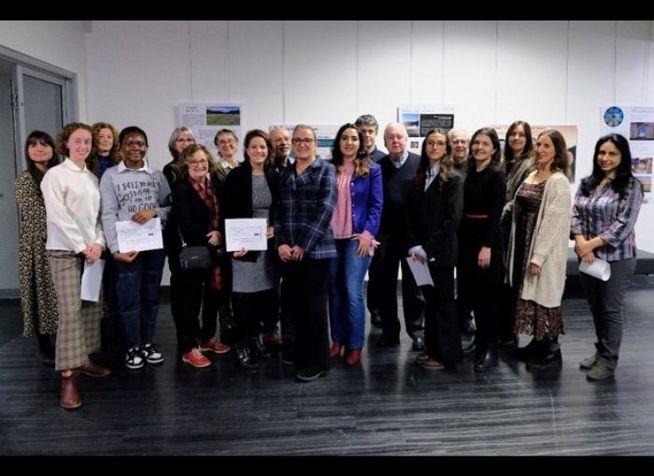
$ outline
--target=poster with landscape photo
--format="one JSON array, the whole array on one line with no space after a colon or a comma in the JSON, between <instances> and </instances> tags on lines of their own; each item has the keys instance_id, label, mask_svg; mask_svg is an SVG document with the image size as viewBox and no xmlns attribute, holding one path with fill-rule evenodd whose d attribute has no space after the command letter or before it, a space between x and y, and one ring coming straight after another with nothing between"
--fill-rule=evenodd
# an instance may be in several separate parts
<instances>
[{"instance_id":1,"label":"poster with landscape photo","mask_svg":"<svg viewBox=\"0 0 654 476\"><path fill-rule=\"evenodd\" d=\"M218 153L214 142L214 138L217 132L223 129L232 130L239 140L238 160L242 161L242 144L243 138L242 134L241 105L233 103L184 103L178 105L178 126L186 126L192 130L197 142L203 144L215 157Z\"/></svg>"}]
</instances>

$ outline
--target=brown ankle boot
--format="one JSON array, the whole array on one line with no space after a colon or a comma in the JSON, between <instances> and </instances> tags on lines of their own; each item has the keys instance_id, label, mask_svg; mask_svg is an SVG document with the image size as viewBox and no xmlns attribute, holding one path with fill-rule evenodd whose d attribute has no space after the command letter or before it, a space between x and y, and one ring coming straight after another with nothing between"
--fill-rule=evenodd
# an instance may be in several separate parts
<instances>
[{"instance_id":1,"label":"brown ankle boot","mask_svg":"<svg viewBox=\"0 0 654 476\"><path fill-rule=\"evenodd\" d=\"M70 410L78 408L82 405L78 390L78 385L77 374L75 371L70 370L61 372L60 406L65 409Z\"/></svg>"}]
</instances>

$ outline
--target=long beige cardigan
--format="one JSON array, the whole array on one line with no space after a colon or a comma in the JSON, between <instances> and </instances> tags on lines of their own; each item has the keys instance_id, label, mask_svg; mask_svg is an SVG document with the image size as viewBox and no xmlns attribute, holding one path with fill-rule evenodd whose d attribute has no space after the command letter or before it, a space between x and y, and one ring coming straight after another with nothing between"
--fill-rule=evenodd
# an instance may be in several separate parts
<instances>
[{"instance_id":1,"label":"long beige cardigan","mask_svg":"<svg viewBox=\"0 0 654 476\"><path fill-rule=\"evenodd\" d=\"M565 285L571 211L571 204L570 187L568 179L562 172L556 172L546 181L543 197L528 252L529 262L541 266L541 272L539 276L533 276L526 270L524 277L521 298L525 300L530 300L548 308L560 306ZM515 242L516 210L513 206L513 216L507 261L507 280L512 287ZM533 171L527 179L533 176L537 172Z\"/></svg>"}]
</instances>

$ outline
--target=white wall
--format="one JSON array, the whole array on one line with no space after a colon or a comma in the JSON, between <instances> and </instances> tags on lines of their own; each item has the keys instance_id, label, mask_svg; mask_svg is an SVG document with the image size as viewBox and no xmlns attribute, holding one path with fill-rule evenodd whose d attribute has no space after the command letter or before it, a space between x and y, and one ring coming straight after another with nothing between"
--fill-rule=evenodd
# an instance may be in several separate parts
<instances>
[{"instance_id":1,"label":"white wall","mask_svg":"<svg viewBox=\"0 0 654 476\"><path fill-rule=\"evenodd\" d=\"M6 47L76 74L79 94L78 102L79 108L78 114L81 120L86 120L86 76L85 29L89 27L89 22L73 21L0 21L0 45Z\"/></svg>"},{"instance_id":2,"label":"white wall","mask_svg":"<svg viewBox=\"0 0 654 476\"><path fill-rule=\"evenodd\" d=\"M82 119L111 121L119 128L136 123L150 134L150 161L159 168L170 160L166 145L175 123L178 102L240 102L243 107L243 128L266 127L272 123L339 123L355 119L361 113L373 113L382 125L396 119L396 106L401 103L431 103L455 106L455 124L471 131L490 123L509 123L520 118L534 124L550 123L578 125L577 178L590 173L593 147L600 130L600 107L609 104L654 106L654 55L650 22L493 22L355 22L264 22L102 22L92 22L90 32L82 36L83 24L60 22L1 22L0 43L82 74L85 68L87 88L81 88ZM647 226L654 204L644 206L636 229L640 248L654 252L654 225Z\"/></svg>"}]
</instances>

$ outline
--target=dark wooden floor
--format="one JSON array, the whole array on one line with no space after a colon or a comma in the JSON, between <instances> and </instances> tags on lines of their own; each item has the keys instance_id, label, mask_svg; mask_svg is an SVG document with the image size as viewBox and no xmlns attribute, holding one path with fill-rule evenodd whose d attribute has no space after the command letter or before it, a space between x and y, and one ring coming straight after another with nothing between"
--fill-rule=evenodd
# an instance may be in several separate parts
<instances>
[{"instance_id":1,"label":"dark wooden floor","mask_svg":"<svg viewBox=\"0 0 654 476\"><path fill-rule=\"evenodd\" d=\"M230 355L213 358L215 365L207 369L193 369L176 360L174 331L167 304L163 305L156 337L167 359L163 366L134 371L119 370L103 381L81 376L83 408L69 413L58 406L58 378L54 371L39 365L34 341L21 338L17 304L0 304L0 454L7 455L654 455L654 291L654 277L638 276L629 289L623 350L614 382L588 383L576 362L592 353L593 331L587 305L577 293L564 300L567 334L561 339L564 359L562 368L533 372L503 356L500 367L484 375L476 375L467 360L455 374L424 370L414 365L409 339L404 335L399 349L378 349L374 344L378 329L370 333L361 368L350 369L338 361L329 376L304 385L293 380L293 371L276 356L266 361L260 372L251 375L237 368Z\"/></svg>"}]
</instances>

